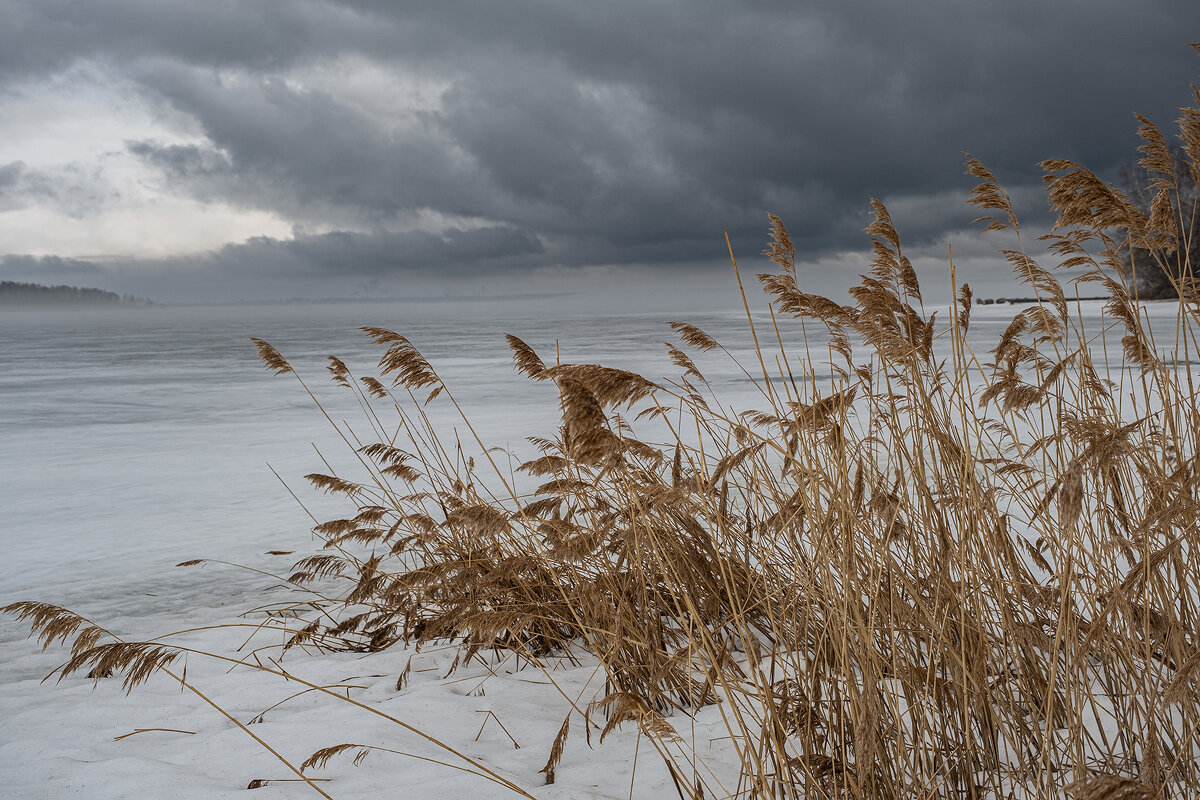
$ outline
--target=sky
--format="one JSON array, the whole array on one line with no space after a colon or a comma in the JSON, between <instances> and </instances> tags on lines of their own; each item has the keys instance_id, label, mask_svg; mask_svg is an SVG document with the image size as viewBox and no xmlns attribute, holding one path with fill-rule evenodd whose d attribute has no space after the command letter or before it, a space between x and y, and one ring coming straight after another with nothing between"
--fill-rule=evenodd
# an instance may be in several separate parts
<instances>
[{"instance_id":1,"label":"sky","mask_svg":"<svg viewBox=\"0 0 1200 800\"><path fill-rule=\"evenodd\" d=\"M763 271L769 211L782 217L797 247L804 287L828 292L865 271L872 197L884 201L924 279L947 284L947 250L952 245L962 275L999 288L1007 270L993 253L1013 243L980 234L965 200L975 181L962 172L967 151L994 170L1035 233L1048 225L1038 162L1049 157L1077 160L1108 179L1137 151L1135 111L1170 129L1200 76L1200 4L1192 0L991 0L841 0L837 3L691 0L509 0L505 2L354 0L0 0L0 279L91 286L173 302L335 297L463 296L616 290L651 299L729 281L726 230L744 273Z\"/></svg>"}]
</instances>

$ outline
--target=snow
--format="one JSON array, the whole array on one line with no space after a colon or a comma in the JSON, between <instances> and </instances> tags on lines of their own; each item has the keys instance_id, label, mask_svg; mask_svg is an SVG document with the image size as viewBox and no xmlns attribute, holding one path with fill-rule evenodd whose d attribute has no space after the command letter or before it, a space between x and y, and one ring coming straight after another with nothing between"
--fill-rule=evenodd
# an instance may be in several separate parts
<instances>
[{"instance_id":1,"label":"snow","mask_svg":"<svg viewBox=\"0 0 1200 800\"><path fill-rule=\"evenodd\" d=\"M248 728L296 766L318 749L347 742L388 748L413 755L374 752L357 767L352 764L356 749L331 759L326 768L307 771L333 797L377 796L403 787L405 797L504 796L512 792L491 780L453 767L473 768L447 748L451 747L539 797L626 797L637 738L635 731L618 731L590 751L585 742L583 719L573 712L572 729L554 786L546 786L540 772L569 707L560 692L587 700L603 684L593 665L551 664L548 674L510 658L472 664L444 677L457 653L448 647L417 652L401 648L367 656L346 654L292 655L282 666L304 680L333 689L444 741L445 748L431 744L394 723L332 697L312 692L293 697L304 688L294 682L244 667L228 671L226 665L190 657L186 680L243 723L262 718ZM54 797L125 798L146 795L177 798L234 798L255 781L266 781L264 797L313 795L285 765L236 726L161 673L125 697L118 680L92 681L76 676L53 688L40 685L35 675L47 666L45 660L28 655L13 666L22 677L5 683L1 711L7 719L0 780L14 798ZM644 738L636 778L637 796L669 791L669 776ZM193 646L218 650L232 642L221 632L198 636ZM412 658L409 684L397 691L395 682Z\"/></svg>"}]
</instances>

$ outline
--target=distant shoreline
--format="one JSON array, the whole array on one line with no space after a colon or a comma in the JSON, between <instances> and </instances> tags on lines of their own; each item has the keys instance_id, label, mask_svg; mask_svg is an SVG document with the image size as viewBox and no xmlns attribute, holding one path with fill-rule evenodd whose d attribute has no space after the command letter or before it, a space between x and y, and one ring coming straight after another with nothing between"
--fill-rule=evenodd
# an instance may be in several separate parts
<instances>
[{"instance_id":1,"label":"distant shoreline","mask_svg":"<svg viewBox=\"0 0 1200 800\"><path fill-rule=\"evenodd\" d=\"M147 307L155 305L152 301L129 294L122 295L99 289L64 285L50 286L12 281L0 281L0 309L6 310L71 308L75 309Z\"/></svg>"},{"instance_id":2,"label":"distant shoreline","mask_svg":"<svg viewBox=\"0 0 1200 800\"><path fill-rule=\"evenodd\" d=\"M295 298L252 300L193 302L159 302L128 294L123 295L99 289L68 286L46 286L41 284L0 281L0 311L25 310L117 309L138 308L225 307L331 305L434 304L447 303L540 300L549 300L569 296L572 292L529 293L494 295L454 295L403 297L367 297Z\"/></svg>"}]
</instances>

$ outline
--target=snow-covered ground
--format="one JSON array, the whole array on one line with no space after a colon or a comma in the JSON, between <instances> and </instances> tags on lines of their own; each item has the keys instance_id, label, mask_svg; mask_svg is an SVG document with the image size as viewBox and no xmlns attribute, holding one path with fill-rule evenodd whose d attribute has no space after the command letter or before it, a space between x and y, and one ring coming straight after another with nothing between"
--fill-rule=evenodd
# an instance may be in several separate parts
<instances>
[{"instance_id":1,"label":"snow-covered ground","mask_svg":"<svg viewBox=\"0 0 1200 800\"><path fill-rule=\"evenodd\" d=\"M339 798L385 796L401 792L404 797L504 797L515 792L478 772L484 766L537 798L628 797L634 779L634 796L660 796L671 791L669 776L648 742L631 730L618 731L598 744L598 728L592 731L592 748L586 742L584 717L573 711L564 694L584 706L602 689L603 678L589 661L574 667L564 661L544 672L512 659L470 663L445 677L457 653L450 648L414 651L397 648L371 656L291 654L281 665L299 678L331 689L443 741L436 746L390 720L330 696L311 691L293 680L192 657L187 660L187 680L249 729L297 767L317 749L350 742L409 754L375 751L354 767L358 747L332 758L325 768L306 771L328 795ZM161 673L126 697L116 679L97 682L74 676L57 686L40 686L38 679L56 660L25 654L8 661L0 708L5 720L0 779L4 797L168 798L239 798L251 783L266 781L263 797L318 796L283 763L223 715ZM541 772L562 723L570 712L570 732L554 786L546 786ZM226 631L187 638L198 647L230 653L239 643ZM718 716L705 715L695 731L702 750L721 734ZM406 686L397 691L397 680L412 663Z\"/></svg>"}]
</instances>

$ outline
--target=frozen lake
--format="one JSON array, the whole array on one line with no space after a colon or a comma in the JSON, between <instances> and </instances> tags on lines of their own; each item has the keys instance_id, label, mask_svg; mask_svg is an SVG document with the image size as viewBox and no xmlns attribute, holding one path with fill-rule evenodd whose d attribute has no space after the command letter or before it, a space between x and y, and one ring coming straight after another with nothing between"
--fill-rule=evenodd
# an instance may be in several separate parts
<instances>
[{"instance_id":1,"label":"frozen lake","mask_svg":"<svg viewBox=\"0 0 1200 800\"><path fill-rule=\"evenodd\" d=\"M554 386L534 383L515 373L504 333L513 333L532 345L547 362L599 363L640 372L654 381L678 375L662 343L679 341L665 323L675 318L695 324L726 345L750 372L758 370L743 312L558 315L529 301L521 304L336 305L146 309L129 312L10 312L0 316L0 604L29 599L64 605L132 638L227 619L260 603L271 580L263 575L214 566L176 570L179 560L205 557L284 573L294 559L265 552L307 547L311 521L272 473L268 462L321 517L323 507L339 514L345 507L310 490L301 476L324 469L318 451L335 466L350 463L345 447L291 375L273 376L262 367L249 336L271 341L318 394L334 418L356 424L363 416L352 395L328 381L325 355L339 355L357 375L371 374L380 351L357 330L362 325L386 327L408 336L439 372L487 444L528 456L525 436L553 436L559 409ZM86 701L90 683L57 689L36 682L62 660L61 652L39 654L24 625L5 617L0 619L0 715L12 722L0 731L0 782L21 797L56 797L68 788L88 787L86 761L72 754L138 724L161 723L162 698ZM720 399L741 410L762 406L757 386L720 355L703 359L703 368ZM1016 310L1011 306L976 307L971 335L981 359ZM788 350L824 349L821 326L780 321ZM427 408L438 429L470 438L451 406L440 399ZM130 787L161 753L138 741L113 752L142 754ZM1164 330L1169 330L1175 307L1163 304L1151 310ZM83 797L124 796L119 780L102 793L85 790ZM188 773L164 767L163 775L187 785ZM759 328L765 346L774 346L774 330ZM115 758L101 747L92 760ZM1083 311L1098 320L1098 303Z\"/></svg>"},{"instance_id":2,"label":"frozen lake","mask_svg":"<svg viewBox=\"0 0 1200 800\"><path fill-rule=\"evenodd\" d=\"M380 352L357 330L362 324L387 327L407 335L437 368L489 446L520 447L524 436L552 433L558 397L553 386L534 384L514 372L504 333L515 333L552 361L557 340L564 361L608 363L659 377L674 371L660 342L675 339L662 317L598 315L532 316L526 311L493 314L483 304L431 304L147 309L128 312L19 312L0 315L0 488L5 566L0 576L0 599L35 597L66 604L89 603L138 585L150 591L163 568L188 557L208 556L247 560L304 533L311 523L267 467L268 462L290 483L321 467L313 442L330 458L343 458L342 445L292 376L274 377L263 368L248 337L264 338L282 351L337 418L356 423L362 416L349 394L329 383L324 356L338 354L360 375L370 373ZM745 339L737 314L707 315L689 320L736 345ZM428 411L447 427L463 425L446 403L435 401ZM732 372L714 378L736 384L741 376Z\"/></svg>"}]
</instances>

